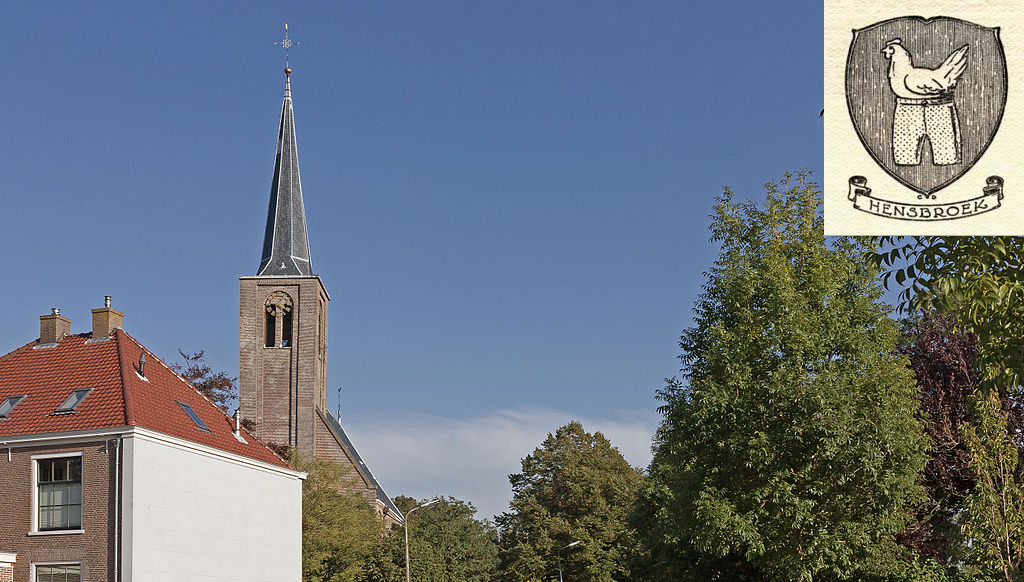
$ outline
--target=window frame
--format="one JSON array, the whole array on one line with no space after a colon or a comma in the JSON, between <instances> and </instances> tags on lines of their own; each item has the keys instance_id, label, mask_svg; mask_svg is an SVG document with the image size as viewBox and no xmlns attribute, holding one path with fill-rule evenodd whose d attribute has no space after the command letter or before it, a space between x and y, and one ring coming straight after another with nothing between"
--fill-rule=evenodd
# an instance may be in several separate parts
<instances>
[{"instance_id":1,"label":"window frame","mask_svg":"<svg viewBox=\"0 0 1024 582\"><path fill-rule=\"evenodd\" d=\"M30 457L32 463L31 494L32 499L31 508L31 530L28 535L60 535L84 533L85 529L85 470L86 466L82 451L39 454ZM75 457L82 459L81 483L82 487L82 524L77 528L39 530L39 461ZM66 564L73 565L73 562L57 562L53 564L40 564L44 565L53 565ZM35 575L33 569L33 580Z\"/></svg>"},{"instance_id":2,"label":"window frame","mask_svg":"<svg viewBox=\"0 0 1024 582\"><path fill-rule=\"evenodd\" d=\"M16 399L9 409L1 414L0 415L0 419L8 418L13 411L17 406L19 404L27 398L28 394L11 394L3 399L1 402L5 404L10 401Z\"/></svg>"},{"instance_id":3,"label":"window frame","mask_svg":"<svg viewBox=\"0 0 1024 582\"><path fill-rule=\"evenodd\" d=\"M72 566L79 566L79 579L82 579L82 561L45 561L43 562L32 562L31 567L30 578L31 582L36 582L38 579L37 567Z\"/></svg>"},{"instance_id":4,"label":"window frame","mask_svg":"<svg viewBox=\"0 0 1024 582\"><path fill-rule=\"evenodd\" d=\"M206 424L192 408L190 405L181 401L175 401L186 415L194 424L197 429L208 434L213 434L212 430Z\"/></svg>"},{"instance_id":5,"label":"window frame","mask_svg":"<svg viewBox=\"0 0 1024 582\"><path fill-rule=\"evenodd\" d=\"M94 387L73 389L72 392L53 413L56 414L68 414L76 412L77 407L81 405L94 389ZM68 407L67 406L75 396L81 393L82 394L72 406Z\"/></svg>"}]
</instances>

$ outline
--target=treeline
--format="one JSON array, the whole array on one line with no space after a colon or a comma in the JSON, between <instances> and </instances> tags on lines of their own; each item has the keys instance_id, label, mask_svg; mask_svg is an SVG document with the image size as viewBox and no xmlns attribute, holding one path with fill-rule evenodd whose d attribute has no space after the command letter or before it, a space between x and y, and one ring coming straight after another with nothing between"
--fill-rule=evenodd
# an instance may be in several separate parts
<instances>
[{"instance_id":1,"label":"treeline","mask_svg":"<svg viewBox=\"0 0 1024 582\"><path fill-rule=\"evenodd\" d=\"M412 579L436 581L775 581L864 580L874 582L1024 580L1024 480L1019 459L1024 443L1021 377L1024 360L1024 241L1013 237L831 238L823 236L821 191L805 172L767 184L762 201L737 201L728 188L716 201L711 218L711 240L721 248L694 308L694 323L680 336L681 373L659 390L661 424L655 437L653 463L643 471L630 466L606 438L574 422L559 428L522 460L522 472L509 476L514 500L494 524L475 519L473 505L449 497L410 516ZM404 578L404 536L382 530L364 503L361 510L336 493L339 475L331 476L314 461L304 503L304 573L306 581L397 581ZM898 315L882 300L886 285L900 296ZM365 512L358 524L334 514ZM418 502L400 497L403 510Z\"/></svg>"},{"instance_id":2,"label":"treeline","mask_svg":"<svg viewBox=\"0 0 1024 582\"><path fill-rule=\"evenodd\" d=\"M560 568L564 580L628 580L635 541L628 520L644 479L642 471L631 466L601 433L588 434L580 423L572 422L554 432L535 451L522 460L522 472L510 476L514 496L509 511L499 516L496 523L476 519L473 504L450 497L409 512L426 501L398 496L394 502L409 519L409 544L411 579L436 582L485 582L505 580L558 580ZM303 490L303 575L306 582L397 582L405 579L405 539L401 525L387 530L364 499L337 493L347 476L337 464L320 459L299 459L293 461L309 474Z\"/></svg>"}]
</instances>

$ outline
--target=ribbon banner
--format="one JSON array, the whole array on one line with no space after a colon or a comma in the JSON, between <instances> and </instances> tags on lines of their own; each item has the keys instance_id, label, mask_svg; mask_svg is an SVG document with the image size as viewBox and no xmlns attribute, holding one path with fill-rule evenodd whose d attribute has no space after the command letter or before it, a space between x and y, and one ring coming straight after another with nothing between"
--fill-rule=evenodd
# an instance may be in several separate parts
<instances>
[{"instance_id":1,"label":"ribbon banner","mask_svg":"<svg viewBox=\"0 0 1024 582\"><path fill-rule=\"evenodd\" d=\"M856 209L871 214L893 219L913 221L940 221L957 219L981 214L999 208L1004 195L1003 191L1004 179L996 175L988 178L980 196L966 200L944 203L918 204L889 201L872 195L872 191L867 185L867 179L862 176L854 176L849 179L849 189L848 198Z\"/></svg>"}]
</instances>

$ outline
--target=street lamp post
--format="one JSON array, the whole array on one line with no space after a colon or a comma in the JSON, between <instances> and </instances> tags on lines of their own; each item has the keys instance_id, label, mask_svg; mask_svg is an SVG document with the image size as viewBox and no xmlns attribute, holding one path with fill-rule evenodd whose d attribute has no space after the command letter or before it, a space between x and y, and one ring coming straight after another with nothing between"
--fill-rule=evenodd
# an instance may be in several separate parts
<instances>
[{"instance_id":1,"label":"street lamp post","mask_svg":"<svg viewBox=\"0 0 1024 582\"><path fill-rule=\"evenodd\" d=\"M561 560L562 552L566 549L582 544L582 541L575 541L559 549L558 555L559 567L559 582L563 582L563 578L562 565Z\"/></svg>"},{"instance_id":2,"label":"street lamp post","mask_svg":"<svg viewBox=\"0 0 1024 582\"><path fill-rule=\"evenodd\" d=\"M411 582L409 552L409 541L408 526L409 518L413 512L421 508L427 507L441 501L441 499L435 499L415 507L405 514L404 524L405 528L405 551L406 573L406 578L407 582Z\"/></svg>"}]
</instances>

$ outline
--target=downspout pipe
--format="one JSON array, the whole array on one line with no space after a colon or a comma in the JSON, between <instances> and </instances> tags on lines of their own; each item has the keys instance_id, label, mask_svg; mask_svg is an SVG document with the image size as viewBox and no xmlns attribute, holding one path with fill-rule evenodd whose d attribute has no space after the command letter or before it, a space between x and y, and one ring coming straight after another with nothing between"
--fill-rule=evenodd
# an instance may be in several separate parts
<instances>
[{"instance_id":1,"label":"downspout pipe","mask_svg":"<svg viewBox=\"0 0 1024 582\"><path fill-rule=\"evenodd\" d=\"M114 553L113 576L114 582L120 582L119 570L121 552L120 541L120 530L122 518L121 513L121 490L120 485L121 479L120 464L121 438L120 434L115 440L116 444L115 454L114 495L115 512L114 529Z\"/></svg>"}]
</instances>

